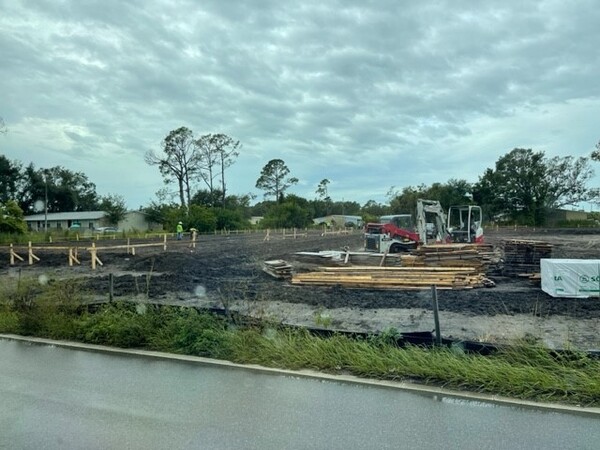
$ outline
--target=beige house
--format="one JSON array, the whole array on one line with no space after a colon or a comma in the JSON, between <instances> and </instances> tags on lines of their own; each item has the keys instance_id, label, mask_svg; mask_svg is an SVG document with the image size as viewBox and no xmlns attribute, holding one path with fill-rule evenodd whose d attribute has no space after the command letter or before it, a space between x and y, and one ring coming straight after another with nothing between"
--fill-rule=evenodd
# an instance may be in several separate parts
<instances>
[{"instance_id":1,"label":"beige house","mask_svg":"<svg viewBox=\"0 0 600 450\"><path fill-rule=\"evenodd\" d=\"M24 219L29 230L36 231L43 231L47 223L48 230L64 230L77 228L83 231L89 231L91 232L100 227L114 226L106 220L106 213L102 211L81 211L79 212L49 213L47 215L43 213L25 216ZM162 230L162 225L149 222L145 213L140 211L128 211L124 219L117 224L118 230L129 231L136 230L141 231L158 230Z\"/></svg>"},{"instance_id":2,"label":"beige house","mask_svg":"<svg viewBox=\"0 0 600 450\"><path fill-rule=\"evenodd\" d=\"M561 222L572 221L583 221L588 220L589 217L587 212L580 210L553 209L548 213L547 220L548 225L555 225Z\"/></svg>"}]
</instances>

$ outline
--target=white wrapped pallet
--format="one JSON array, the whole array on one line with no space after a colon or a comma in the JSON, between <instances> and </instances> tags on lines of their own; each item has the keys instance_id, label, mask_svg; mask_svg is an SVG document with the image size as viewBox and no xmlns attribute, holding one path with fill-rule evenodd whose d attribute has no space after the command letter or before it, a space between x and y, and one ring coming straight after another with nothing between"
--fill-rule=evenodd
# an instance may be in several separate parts
<instances>
[{"instance_id":1,"label":"white wrapped pallet","mask_svg":"<svg viewBox=\"0 0 600 450\"><path fill-rule=\"evenodd\" d=\"M541 286L543 291L554 297L582 298L595 297L600 296L600 259L587 260L581 259L556 259L551 258L540 260L541 273Z\"/></svg>"}]
</instances>

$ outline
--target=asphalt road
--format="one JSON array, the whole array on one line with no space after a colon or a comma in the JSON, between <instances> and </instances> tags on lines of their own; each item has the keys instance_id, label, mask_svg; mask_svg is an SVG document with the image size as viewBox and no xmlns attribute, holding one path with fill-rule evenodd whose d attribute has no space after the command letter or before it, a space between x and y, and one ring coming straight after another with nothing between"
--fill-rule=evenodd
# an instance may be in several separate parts
<instances>
[{"instance_id":1,"label":"asphalt road","mask_svg":"<svg viewBox=\"0 0 600 450\"><path fill-rule=\"evenodd\" d=\"M345 449L408 449L423 448L500 449L597 449L600 441L600 418L454 399L438 395L420 395L397 390L277 375L142 357L112 355L4 340L0 340L0 449Z\"/></svg>"}]
</instances>

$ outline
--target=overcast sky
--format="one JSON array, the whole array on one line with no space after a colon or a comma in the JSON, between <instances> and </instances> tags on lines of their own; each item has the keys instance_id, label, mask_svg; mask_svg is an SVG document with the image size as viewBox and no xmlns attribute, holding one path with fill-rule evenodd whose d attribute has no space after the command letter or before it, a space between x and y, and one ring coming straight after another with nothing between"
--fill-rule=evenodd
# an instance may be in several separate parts
<instances>
[{"instance_id":1,"label":"overcast sky","mask_svg":"<svg viewBox=\"0 0 600 450\"><path fill-rule=\"evenodd\" d=\"M600 4L596 1L397 1L304 0L299 2L275 0L234 1L150 0L131 1L39 0L0 0L0 117L4 118L9 133L0 137L0 154L40 168L59 165L85 173L101 195L122 194L131 209L148 204L163 185L158 169L144 164L146 150L159 151L168 132L185 125L197 134L226 133L244 145L237 161L227 172L229 194L263 193L254 186L263 166L273 158L283 159L299 183L289 191L313 199L318 182L327 177L332 199L386 202L386 192L391 188L460 179L473 182L501 156L516 147L540 149L550 156L588 156L600 138ZM600 176L595 176L593 185L600 186Z\"/></svg>"}]
</instances>

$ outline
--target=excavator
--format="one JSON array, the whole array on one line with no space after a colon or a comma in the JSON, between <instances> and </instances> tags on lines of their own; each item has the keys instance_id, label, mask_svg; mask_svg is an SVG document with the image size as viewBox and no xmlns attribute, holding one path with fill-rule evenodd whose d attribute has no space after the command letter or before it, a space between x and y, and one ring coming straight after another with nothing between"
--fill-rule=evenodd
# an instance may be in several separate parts
<instances>
[{"instance_id":1,"label":"excavator","mask_svg":"<svg viewBox=\"0 0 600 450\"><path fill-rule=\"evenodd\" d=\"M481 207L474 205L451 206L446 215L439 201L418 199L416 213L416 226L413 225L411 214L405 214L382 216L378 223L367 223L365 227L365 250L383 253L393 253L408 252L415 249L420 245L426 245L434 243L483 243L482 212Z\"/></svg>"}]
</instances>

